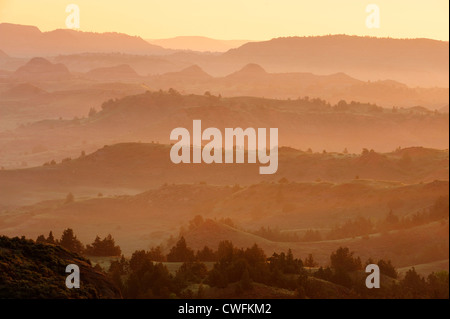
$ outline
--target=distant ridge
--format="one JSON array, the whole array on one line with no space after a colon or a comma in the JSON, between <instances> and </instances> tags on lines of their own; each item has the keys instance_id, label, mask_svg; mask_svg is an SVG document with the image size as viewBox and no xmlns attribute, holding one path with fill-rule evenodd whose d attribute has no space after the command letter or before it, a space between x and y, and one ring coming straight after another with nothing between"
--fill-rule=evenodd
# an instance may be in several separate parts
<instances>
[{"instance_id":1,"label":"distant ridge","mask_svg":"<svg viewBox=\"0 0 450 319\"><path fill-rule=\"evenodd\" d=\"M41 32L37 27L6 23L0 23L0 36L2 49L15 56L29 57L39 55L43 56L50 55L70 54L88 52L116 52L138 54L166 54L172 51L149 43L141 38L120 33L100 33L84 32L65 29L60 29L48 32Z\"/></svg>"},{"instance_id":2,"label":"distant ridge","mask_svg":"<svg viewBox=\"0 0 450 319\"><path fill-rule=\"evenodd\" d=\"M365 37L341 35L330 35L332 36L278 38L267 41L247 43L238 48L232 49L220 56L226 62L236 64L254 63L262 65L270 72L282 73L287 72L309 72L317 74L328 74L342 72L363 80L370 80L391 79L415 86L443 86L448 87L449 67L449 42L426 39L400 39Z\"/></svg>"},{"instance_id":3,"label":"distant ridge","mask_svg":"<svg viewBox=\"0 0 450 319\"><path fill-rule=\"evenodd\" d=\"M201 67L194 65L177 72L166 73L161 76L149 76L145 79L150 87L166 90L176 87L180 92L202 94L206 92L214 92L223 96L253 96L273 98L288 98L295 99L306 96L313 98L322 98L333 104L342 100L347 102L356 101L376 104L387 108L421 106L431 110L440 109L448 104L448 88L413 88L394 80L368 81L362 81L342 72L325 75L320 75L308 72L296 72L274 73L267 72L260 64L250 63L243 67L239 65L236 71L224 77L213 77L205 73Z\"/></svg>"},{"instance_id":4,"label":"distant ridge","mask_svg":"<svg viewBox=\"0 0 450 319\"><path fill-rule=\"evenodd\" d=\"M161 46L165 48L177 50L187 50L205 52L225 52L233 48L236 48L251 41L245 40L222 40L214 39L206 37L198 36L180 36L172 38L164 39L146 39L149 43Z\"/></svg>"}]
</instances>

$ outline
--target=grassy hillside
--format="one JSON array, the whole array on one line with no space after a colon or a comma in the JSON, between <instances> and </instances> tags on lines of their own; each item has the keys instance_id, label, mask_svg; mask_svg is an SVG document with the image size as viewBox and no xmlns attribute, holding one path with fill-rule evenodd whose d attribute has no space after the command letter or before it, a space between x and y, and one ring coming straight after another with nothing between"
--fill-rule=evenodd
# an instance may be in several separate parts
<instances>
[{"instance_id":1,"label":"grassy hillside","mask_svg":"<svg viewBox=\"0 0 450 319\"><path fill-rule=\"evenodd\" d=\"M394 183L357 180L352 182L339 184L327 183L261 183L244 187L201 184L168 185L133 196L112 196L92 194L96 198L81 198L75 193L75 201L69 203L64 199L47 201L13 210L5 211L0 215L0 232L7 235L24 235L33 238L52 230L58 233L69 227L73 228L84 243L92 242L96 235L105 236L113 233L126 255L136 250L147 248L151 245L158 245L172 235L177 235L181 225L186 225L196 215L218 220L232 218L240 229L232 228L221 223L206 224L186 234L195 248L208 243L217 243L222 240L231 239L238 245L245 247L257 242L268 253L281 249L293 248L302 255L313 252L325 258L333 248L347 242L362 255L370 257L373 247L377 256L387 254L392 259L398 258L398 264L406 265L445 259L447 255L442 255L448 244L448 221L442 225L438 222L425 221L420 227L409 226L400 231L378 233L364 239L359 236L334 241L306 242L274 242L247 232L256 230L262 226L276 228L288 233L302 233L309 229L319 230L323 241L332 227L358 218L364 218L378 224L386 219L391 210L399 218L409 218L433 205L439 197L448 195L448 182L434 182L425 184L405 185Z\"/></svg>"},{"instance_id":2,"label":"grassy hillside","mask_svg":"<svg viewBox=\"0 0 450 319\"><path fill-rule=\"evenodd\" d=\"M290 248L295 255L306 257L310 252L321 265L327 265L329 261L329 256L331 252L342 246L348 247L364 260L369 258L390 259L398 266L407 269L414 265L448 259L448 250L449 246L448 235L448 223L433 223L405 230L391 232L383 234L375 234L335 240L327 240L312 242L274 242L235 228L214 222L208 222L200 227L182 234L190 246L196 249L201 249L206 245L213 247L217 246L220 241L231 240L238 247L248 247L256 243L260 247L269 255L277 251L286 251ZM445 264L435 264L434 267L428 267L429 272L449 269Z\"/></svg>"}]
</instances>

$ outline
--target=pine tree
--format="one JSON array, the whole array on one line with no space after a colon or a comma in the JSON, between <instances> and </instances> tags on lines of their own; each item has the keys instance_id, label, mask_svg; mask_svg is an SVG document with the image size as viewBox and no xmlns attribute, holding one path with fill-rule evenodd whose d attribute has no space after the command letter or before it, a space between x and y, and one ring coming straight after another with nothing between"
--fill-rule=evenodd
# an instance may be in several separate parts
<instances>
[{"instance_id":1,"label":"pine tree","mask_svg":"<svg viewBox=\"0 0 450 319\"><path fill-rule=\"evenodd\" d=\"M53 235L52 231L50 231L48 236L46 240L47 243L54 244L56 243Z\"/></svg>"},{"instance_id":2,"label":"pine tree","mask_svg":"<svg viewBox=\"0 0 450 319\"><path fill-rule=\"evenodd\" d=\"M64 231L58 244L70 251L77 253L81 253L85 250L82 244L77 238L74 234L73 230L69 228L65 230Z\"/></svg>"},{"instance_id":3,"label":"pine tree","mask_svg":"<svg viewBox=\"0 0 450 319\"><path fill-rule=\"evenodd\" d=\"M307 267L317 267L318 265L318 264L314 259L312 254L309 254L307 258L305 259L304 264Z\"/></svg>"}]
</instances>

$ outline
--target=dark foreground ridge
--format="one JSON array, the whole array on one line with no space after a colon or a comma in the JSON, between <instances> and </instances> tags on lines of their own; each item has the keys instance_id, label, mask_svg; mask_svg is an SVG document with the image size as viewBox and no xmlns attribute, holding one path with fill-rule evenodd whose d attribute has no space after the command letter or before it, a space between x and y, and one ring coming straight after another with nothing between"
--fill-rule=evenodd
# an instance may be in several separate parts
<instances>
[{"instance_id":1,"label":"dark foreground ridge","mask_svg":"<svg viewBox=\"0 0 450 319\"><path fill-rule=\"evenodd\" d=\"M108 299L121 298L121 293L107 277L93 268L88 260L59 246L47 244L37 244L30 240L15 238L8 238L1 235L0 240L0 298L12 298L28 299L35 298L49 299L69 298L80 299L87 298L91 299L100 298ZM77 264L80 268L80 277L81 287L77 289L68 289L65 284L66 276L65 269L68 264Z\"/></svg>"}]
</instances>

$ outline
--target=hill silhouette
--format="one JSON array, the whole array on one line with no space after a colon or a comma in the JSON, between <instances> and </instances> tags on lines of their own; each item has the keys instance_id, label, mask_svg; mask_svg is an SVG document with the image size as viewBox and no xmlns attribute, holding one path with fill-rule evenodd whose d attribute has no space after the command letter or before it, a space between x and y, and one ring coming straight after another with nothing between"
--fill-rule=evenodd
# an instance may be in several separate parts
<instances>
[{"instance_id":1,"label":"hill silhouette","mask_svg":"<svg viewBox=\"0 0 450 319\"><path fill-rule=\"evenodd\" d=\"M67 80L71 78L71 74L65 65L58 63L59 64L54 64L44 58L36 57L27 62L25 65L19 68L11 75L15 78L22 80L34 81L45 80L45 81L50 80L54 81Z\"/></svg>"},{"instance_id":2,"label":"hill silhouette","mask_svg":"<svg viewBox=\"0 0 450 319\"><path fill-rule=\"evenodd\" d=\"M87 52L118 52L138 54L163 54L171 52L171 51L149 43L141 38L119 33L100 33L84 32L65 29L60 29L48 32L41 32L37 27L6 23L0 23L0 38L2 38L2 49L14 56L20 56L27 57L39 55L43 56L65 54L69 54Z\"/></svg>"},{"instance_id":3,"label":"hill silhouette","mask_svg":"<svg viewBox=\"0 0 450 319\"><path fill-rule=\"evenodd\" d=\"M86 66L84 71L100 67L108 67L120 64L128 64L140 74L162 74L197 64L208 73L217 76L223 76L249 63L259 64L270 73L303 72L324 75L342 72L363 81L378 81L390 79L415 87L448 87L448 57L448 42L425 39L397 39L338 35L307 37L278 38L267 41L249 42L221 54L208 54L192 52L184 52L173 54L174 50L169 50L152 44L140 38L118 33L92 33L61 29L43 33L36 27L1 23L0 28L0 36L2 40L2 49L11 55L24 57L72 54L77 54L86 52L97 53L115 52L145 55L155 55L155 57L135 57L136 61L145 58L152 60L152 66L128 61L130 57L122 57L122 61L109 62L105 61L97 61L95 65ZM59 59L67 60L68 56L63 56Z\"/></svg>"},{"instance_id":4,"label":"hill silhouette","mask_svg":"<svg viewBox=\"0 0 450 319\"><path fill-rule=\"evenodd\" d=\"M258 77L267 75L267 72L260 65L251 63L245 66L240 70L229 75L229 76L226 77L232 79L241 78L247 78Z\"/></svg>"},{"instance_id":5,"label":"hill silhouette","mask_svg":"<svg viewBox=\"0 0 450 319\"><path fill-rule=\"evenodd\" d=\"M172 62L166 56L163 60L152 56L102 55L81 55L79 56L60 56L52 59L58 65L68 63L74 74L84 71L87 80L92 79L105 82L134 82L139 81L154 90L168 90L172 88L184 92L196 94L202 94L208 91L214 94L230 97L235 96L250 96L280 99L296 99L300 97L319 98L334 104L343 100L348 102L355 101L367 103L373 103L385 107L410 107L421 106L433 110L440 109L448 105L449 92L448 88L432 87L434 88L410 87L395 80L365 81L359 80L342 72L325 75L319 75L305 72L269 73L261 65L250 63L223 77L211 77L198 63L185 67L182 62ZM57 82L47 84L58 88L62 85L70 85L73 77L53 74L58 70L43 65L45 61L41 61L42 66L32 71L33 77L29 74L18 74L17 70L11 77L5 76L6 81L13 81L18 78L24 78L34 81L44 80ZM19 69L30 68L29 63L37 61L33 59ZM143 76L139 75L147 75L149 71L163 74ZM87 86L92 83L85 80L83 85ZM49 74L38 74L42 72Z\"/></svg>"},{"instance_id":6,"label":"hill silhouette","mask_svg":"<svg viewBox=\"0 0 450 319\"><path fill-rule=\"evenodd\" d=\"M212 77L208 74L202 69L197 65L193 65L191 66L186 68L178 72L171 72L164 74L163 73L163 77L171 77L172 79L179 80L184 78L191 79L209 80Z\"/></svg>"}]
</instances>

